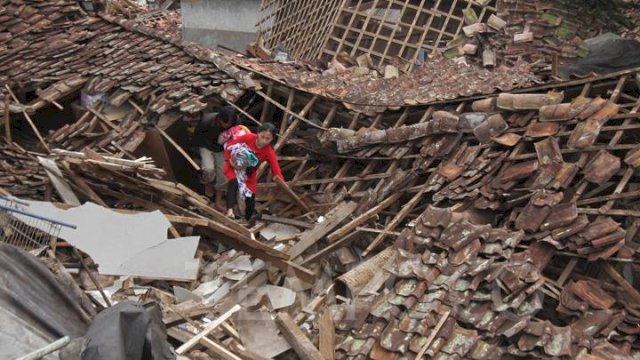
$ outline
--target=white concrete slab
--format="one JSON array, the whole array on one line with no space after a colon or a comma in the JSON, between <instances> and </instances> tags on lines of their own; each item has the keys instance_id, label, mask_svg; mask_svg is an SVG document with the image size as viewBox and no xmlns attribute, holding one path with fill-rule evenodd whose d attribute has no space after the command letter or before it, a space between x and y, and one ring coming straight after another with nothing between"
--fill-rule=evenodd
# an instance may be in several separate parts
<instances>
[{"instance_id":1,"label":"white concrete slab","mask_svg":"<svg viewBox=\"0 0 640 360\"><path fill-rule=\"evenodd\" d=\"M99 266L99 273L106 275L128 275L156 279L193 280L197 278L199 263L194 257L199 241L197 236L174 239L167 239L167 233L170 223L160 211L135 214L122 214L92 203L86 203L81 206L68 209L60 209L48 202L27 201L29 205L26 210L38 215L75 225L76 229L63 227L58 236L91 256ZM48 226L41 226L41 231L52 232Z\"/></svg>"}]
</instances>

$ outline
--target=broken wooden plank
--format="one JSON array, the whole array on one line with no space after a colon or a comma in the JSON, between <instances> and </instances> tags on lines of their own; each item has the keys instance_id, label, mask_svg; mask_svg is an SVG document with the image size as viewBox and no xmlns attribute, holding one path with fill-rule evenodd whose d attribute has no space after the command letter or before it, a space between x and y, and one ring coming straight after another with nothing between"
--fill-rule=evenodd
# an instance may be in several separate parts
<instances>
[{"instance_id":1,"label":"broken wooden plank","mask_svg":"<svg viewBox=\"0 0 640 360\"><path fill-rule=\"evenodd\" d=\"M81 204L78 198L64 178L64 177L61 171L58 167L55 161L45 158L41 157L37 157L39 163L42 165L55 188L63 200L68 204L73 205L80 206Z\"/></svg>"},{"instance_id":2,"label":"broken wooden plank","mask_svg":"<svg viewBox=\"0 0 640 360\"><path fill-rule=\"evenodd\" d=\"M236 304L233 308L228 311L220 316L215 320L206 326L204 330L199 333L181 346L176 350L176 354L182 355L189 351L192 347L199 343L200 339L204 338L213 331L225 321L241 309L240 305Z\"/></svg>"},{"instance_id":3,"label":"broken wooden plank","mask_svg":"<svg viewBox=\"0 0 640 360\"><path fill-rule=\"evenodd\" d=\"M235 233L230 229L210 221L209 227L197 227L209 238L218 240L235 249L246 253L262 260L274 266L284 273L295 276L306 282L311 283L315 280L315 273L303 267L288 260L289 256L286 254L271 248L255 240L248 238L244 238ZM222 236L217 233L222 233Z\"/></svg>"},{"instance_id":4,"label":"broken wooden plank","mask_svg":"<svg viewBox=\"0 0 640 360\"><path fill-rule=\"evenodd\" d=\"M366 180L371 180L384 179L388 178L393 175L389 173L384 173L382 174L374 174L363 176L359 176L341 177L339 174L338 177L322 179L301 180L294 182L289 182L288 184L290 187L294 187L323 184L336 185L339 183ZM258 186L260 188L266 188L278 186L274 183L272 184L264 183L259 183ZM333 189L328 187L324 191L330 191ZM345 172L349 169L347 166ZM347 164L350 160L344 164Z\"/></svg>"},{"instance_id":5,"label":"broken wooden plank","mask_svg":"<svg viewBox=\"0 0 640 360\"><path fill-rule=\"evenodd\" d=\"M204 346L211 351L225 360L243 360L242 358L236 355L230 351L225 347L210 339L205 337L199 338L199 343Z\"/></svg>"},{"instance_id":6,"label":"broken wooden plank","mask_svg":"<svg viewBox=\"0 0 640 360\"><path fill-rule=\"evenodd\" d=\"M363 256L366 256L372 251L387 237L389 232L393 231L406 217L409 213L418 203L422 198L424 194L428 188L428 186L424 186L409 202L404 205L402 209L385 227L384 232L379 234L373 242L367 247L363 253Z\"/></svg>"},{"instance_id":7,"label":"broken wooden plank","mask_svg":"<svg viewBox=\"0 0 640 360\"><path fill-rule=\"evenodd\" d=\"M199 343L204 346L217 355L224 359L231 360L243 360L216 342L212 340L205 337L199 338ZM181 311L171 304L167 304L168 308L174 313L186 321L197 330L202 330L201 326L188 316L183 314ZM223 321L221 325L224 328L227 323ZM185 341L188 342L189 338Z\"/></svg>"},{"instance_id":8,"label":"broken wooden plank","mask_svg":"<svg viewBox=\"0 0 640 360\"><path fill-rule=\"evenodd\" d=\"M257 94L265 100L279 108L280 110L284 111L295 118L306 123L311 126L322 130L326 130L326 128L324 128L308 120L294 112L288 109L277 101L266 95L264 92L260 91L256 91L256 95Z\"/></svg>"},{"instance_id":9,"label":"broken wooden plank","mask_svg":"<svg viewBox=\"0 0 640 360\"><path fill-rule=\"evenodd\" d=\"M288 252L289 256L294 259L299 256L305 251L337 226L353 212L358 205L354 202L342 202L325 215L325 221L317 225L312 229L305 232L300 235L300 241L293 246Z\"/></svg>"},{"instance_id":10,"label":"broken wooden plank","mask_svg":"<svg viewBox=\"0 0 640 360\"><path fill-rule=\"evenodd\" d=\"M174 215L165 214L165 216L171 223L176 224L186 224L192 226L207 226L208 224L208 220L201 218L197 218L184 216Z\"/></svg>"},{"instance_id":11,"label":"broken wooden plank","mask_svg":"<svg viewBox=\"0 0 640 360\"><path fill-rule=\"evenodd\" d=\"M189 304L187 303L184 303L176 305L170 305L169 309L173 312L167 314L163 316L163 323L168 327L174 326L182 320L187 319L191 319L201 317L205 315L210 313L215 310L215 305L205 305L201 303L195 303L191 304L188 308L184 308L184 304Z\"/></svg>"},{"instance_id":12,"label":"broken wooden plank","mask_svg":"<svg viewBox=\"0 0 640 360\"><path fill-rule=\"evenodd\" d=\"M400 197L401 193L397 192L386 199L376 206L357 217L347 224L334 232L327 237L329 242L334 242L343 237L361 225L374 218L378 213L397 201Z\"/></svg>"},{"instance_id":13,"label":"broken wooden plank","mask_svg":"<svg viewBox=\"0 0 640 360\"><path fill-rule=\"evenodd\" d=\"M77 186L77 187L81 189L90 200L100 205L105 207L109 207L102 199L88 184L83 178L71 169L69 165L66 161L62 161L61 163L66 172L70 175L71 179Z\"/></svg>"},{"instance_id":14,"label":"broken wooden plank","mask_svg":"<svg viewBox=\"0 0 640 360\"><path fill-rule=\"evenodd\" d=\"M298 262L302 266L306 266L310 264L326 257L335 251L343 247L348 246L357 239L358 231L354 231L354 232L342 237L338 240L323 248L319 251L308 257Z\"/></svg>"},{"instance_id":15,"label":"broken wooden plank","mask_svg":"<svg viewBox=\"0 0 640 360\"><path fill-rule=\"evenodd\" d=\"M313 229L314 226L306 222L301 221L293 219L286 218L274 216L266 214L262 214L262 219L269 222L276 222L278 223L290 225L306 229Z\"/></svg>"},{"instance_id":16,"label":"broken wooden plank","mask_svg":"<svg viewBox=\"0 0 640 360\"><path fill-rule=\"evenodd\" d=\"M220 212L211 207L206 204L202 203L199 199L187 196L186 200L191 204L197 207L208 215L214 220L221 225L232 230L237 233L247 237L251 236L249 229L234 221Z\"/></svg>"},{"instance_id":17,"label":"broken wooden plank","mask_svg":"<svg viewBox=\"0 0 640 360\"><path fill-rule=\"evenodd\" d=\"M276 322L283 336L291 346L297 355L303 360L324 360L323 356L313 344L296 324L288 313L280 312L276 317Z\"/></svg>"},{"instance_id":18,"label":"broken wooden plank","mask_svg":"<svg viewBox=\"0 0 640 360\"><path fill-rule=\"evenodd\" d=\"M274 149L276 152L285 144L288 139L298 127L306 114L313 106L318 99L318 95L314 95L312 98L297 115L293 121L286 130L280 137L274 147ZM291 113L291 110L286 111ZM313 124L317 127L318 125Z\"/></svg>"},{"instance_id":19,"label":"broken wooden plank","mask_svg":"<svg viewBox=\"0 0 640 360\"><path fill-rule=\"evenodd\" d=\"M319 348L320 352L324 359L329 360L333 360L334 358L335 339L334 326L333 320L331 314L331 312L327 310L328 311L323 312L319 320Z\"/></svg>"},{"instance_id":20,"label":"broken wooden plank","mask_svg":"<svg viewBox=\"0 0 640 360\"><path fill-rule=\"evenodd\" d=\"M267 120L269 112L270 112L271 104L270 102L264 102L260 117L260 122L263 123ZM267 87L267 89L266 96L270 98L272 97L273 91L274 85L273 87L273 82L270 81Z\"/></svg>"}]
</instances>

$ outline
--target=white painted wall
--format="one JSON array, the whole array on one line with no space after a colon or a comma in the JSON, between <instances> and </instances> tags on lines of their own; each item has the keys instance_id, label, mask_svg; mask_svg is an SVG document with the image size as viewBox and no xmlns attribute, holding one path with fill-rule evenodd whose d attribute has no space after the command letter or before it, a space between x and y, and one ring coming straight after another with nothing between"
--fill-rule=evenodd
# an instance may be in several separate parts
<instances>
[{"instance_id":1,"label":"white painted wall","mask_svg":"<svg viewBox=\"0 0 640 360\"><path fill-rule=\"evenodd\" d=\"M255 39L255 24L259 16L260 0L181 0L181 9L185 40L196 42L209 47L214 47L220 44L243 52L248 44Z\"/></svg>"}]
</instances>

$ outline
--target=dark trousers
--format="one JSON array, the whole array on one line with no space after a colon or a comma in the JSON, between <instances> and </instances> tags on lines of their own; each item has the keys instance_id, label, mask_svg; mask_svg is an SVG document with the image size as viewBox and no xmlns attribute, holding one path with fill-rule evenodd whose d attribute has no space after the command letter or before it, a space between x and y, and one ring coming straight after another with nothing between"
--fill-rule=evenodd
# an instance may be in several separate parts
<instances>
[{"instance_id":1,"label":"dark trousers","mask_svg":"<svg viewBox=\"0 0 640 360\"><path fill-rule=\"evenodd\" d=\"M237 201L239 186L237 179L233 179L228 182L228 186L226 196L226 203L228 209L235 209L237 205ZM250 220L252 215L255 213L255 203L256 205L255 197L255 193L251 197L245 198L245 219Z\"/></svg>"}]
</instances>

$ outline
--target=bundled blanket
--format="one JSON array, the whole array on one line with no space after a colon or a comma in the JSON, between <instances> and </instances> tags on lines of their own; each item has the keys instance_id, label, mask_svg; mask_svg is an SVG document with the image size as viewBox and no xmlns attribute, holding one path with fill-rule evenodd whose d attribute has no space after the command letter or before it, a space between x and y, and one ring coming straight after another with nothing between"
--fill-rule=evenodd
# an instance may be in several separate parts
<instances>
[{"instance_id":1,"label":"bundled blanket","mask_svg":"<svg viewBox=\"0 0 640 360\"><path fill-rule=\"evenodd\" d=\"M230 154L230 160L234 168L240 194L246 198L250 197L254 194L246 185L246 179L247 181L249 171L253 171L256 166L258 165L259 161L255 153L244 143L237 143L228 147Z\"/></svg>"},{"instance_id":2,"label":"bundled blanket","mask_svg":"<svg viewBox=\"0 0 640 360\"><path fill-rule=\"evenodd\" d=\"M226 143L230 140L246 134L251 132L248 128L243 125L238 125L230 128L223 132L219 135L217 140L219 145L223 145L226 149Z\"/></svg>"}]
</instances>

